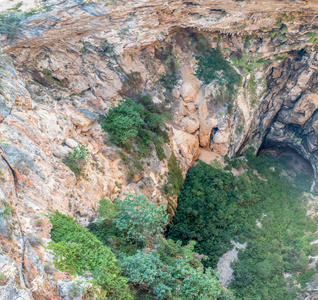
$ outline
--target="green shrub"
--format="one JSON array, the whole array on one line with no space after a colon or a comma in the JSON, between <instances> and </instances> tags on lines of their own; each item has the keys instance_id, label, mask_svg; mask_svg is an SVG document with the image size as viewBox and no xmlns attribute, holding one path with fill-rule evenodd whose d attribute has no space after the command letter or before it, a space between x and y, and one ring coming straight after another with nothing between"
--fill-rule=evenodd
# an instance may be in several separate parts
<instances>
[{"instance_id":1,"label":"green shrub","mask_svg":"<svg viewBox=\"0 0 318 300\"><path fill-rule=\"evenodd\" d=\"M308 282L309 283L313 279L316 274L316 270L314 268L310 268L309 270L304 273L300 273L298 276L297 280L299 284L300 284L302 288L305 288Z\"/></svg>"},{"instance_id":2,"label":"green shrub","mask_svg":"<svg viewBox=\"0 0 318 300\"><path fill-rule=\"evenodd\" d=\"M172 73L167 73L161 76L159 80L159 84L160 82L164 88L170 92L172 92L172 91L177 84L180 78L180 74L179 76L176 72L170 72Z\"/></svg>"},{"instance_id":3,"label":"green shrub","mask_svg":"<svg viewBox=\"0 0 318 300\"><path fill-rule=\"evenodd\" d=\"M138 284L140 288L151 290L156 300L157 299L232 299L231 293L225 290L223 286L219 283L217 278L209 269L205 271L198 255L193 251L194 247L194 242L189 243L187 246L182 247L180 242L175 243L171 240L167 240L163 239L157 251L153 251L146 253L139 251L134 256L128 256L124 255L120 258L121 266L125 269L125 273L132 283Z\"/></svg>"},{"instance_id":4,"label":"green shrub","mask_svg":"<svg viewBox=\"0 0 318 300\"><path fill-rule=\"evenodd\" d=\"M209 270L205 271L201 261L203 257L194 252L194 241L185 246L181 246L181 241L175 242L171 240L165 240L162 235L156 242L156 250L153 249L146 253L144 247L148 237L161 232L162 227L166 222L165 208L162 205L162 210L154 204L149 202L145 196L140 195L135 197L131 196L125 199L123 205L116 205L107 200L103 199L100 204L98 221L90 224L89 229L101 240L111 246L118 255L118 259L126 275L138 294L137 299L173 299L179 300L187 298L192 299L232 299L231 293L225 290L223 286L219 283L216 276ZM137 243L132 240L132 235L139 240ZM119 223L119 227L113 225Z\"/></svg>"},{"instance_id":5,"label":"green shrub","mask_svg":"<svg viewBox=\"0 0 318 300\"><path fill-rule=\"evenodd\" d=\"M1 272L3 271L0 271L0 286L5 286L7 282L9 279L6 275Z\"/></svg>"},{"instance_id":6,"label":"green shrub","mask_svg":"<svg viewBox=\"0 0 318 300\"><path fill-rule=\"evenodd\" d=\"M181 189L183 184L183 177L181 168L177 159L174 153L172 153L168 161L168 168L169 172L168 175L168 183L164 185L163 190L168 196L179 195Z\"/></svg>"},{"instance_id":7,"label":"green shrub","mask_svg":"<svg viewBox=\"0 0 318 300\"><path fill-rule=\"evenodd\" d=\"M112 202L111 200L103 198L100 202L99 204L98 215L99 221L107 222L111 222L117 216L119 208L117 204Z\"/></svg>"},{"instance_id":8,"label":"green shrub","mask_svg":"<svg viewBox=\"0 0 318 300\"><path fill-rule=\"evenodd\" d=\"M69 153L67 157L62 160L64 164L70 168L74 173L77 177L83 177L88 180L87 174L85 174L85 169L84 169L88 162L89 162L91 153L88 150L87 146L81 145L80 145L75 148L74 148L73 152L69 151Z\"/></svg>"},{"instance_id":9,"label":"green shrub","mask_svg":"<svg viewBox=\"0 0 318 300\"><path fill-rule=\"evenodd\" d=\"M12 13L8 14L0 14L0 34L6 34L11 39L15 38L18 36L17 31L19 29L19 25L22 19L21 20L21 16L15 13Z\"/></svg>"},{"instance_id":10,"label":"green shrub","mask_svg":"<svg viewBox=\"0 0 318 300\"><path fill-rule=\"evenodd\" d=\"M129 149L134 138L138 137L138 130L140 130L144 124L144 122L141 115L143 110L142 105L136 105L132 99L128 99L123 101L117 106L109 110L107 115L101 117L102 125L103 130L109 133L110 139L113 142L118 146L123 147Z\"/></svg>"},{"instance_id":11,"label":"green shrub","mask_svg":"<svg viewBox=\"0 0 318 300\"><path fill-rule=\"evenodd\" d=\"M40 12L44 12L50 10L50 7L46 6L44 6L38 9L33 9L26 12L21 11L20 8L22 4L24 3L20 2L16 4L16 6L10 9L4 13L0 14L0 34L4 34L6 35L11 39L17 38L18 36L18 31L20 27L20 23L26 18L32 15Z\"/></svg>"},{"instance_id":12,"label":"green shrub","mask_svg":"<svg viewBox=\"0 0 318 300\"><path fill-rule=\"evenodd\" d=\"M247 181L243 186L239 186L232 174L221 171L199 161L197 165L189 170L181 193L178 199L177 213L170 227L169 233L169 237L175 240L180 239L186 243L192 240L197 241L196 251L209 256L209 260L204 263L207 266L215 267L219 257L228 250L231 238L239 233L244 227L248 226L247 222L254 224L255 220L248 221L249 214L242 207L245 201L249 201L249 199L244 197L252 189L248 187ZM243 196L239 199L236 190L241 191Z\"/></svg>"},{"instance_id":13,"label":"green shrub","mask_svg":"<svg viewBox=\"0 0 318 300\"><path fill-rule=\"evenodd\" d=\"M235 96L237 91L237 87L241 85L242 79L241 75L237 73L230 63L223 58L222 54L219 50L215 49L205 50L200 56L196 56L197 62L197 66L195 70L195 74L204 84L208 84L215 80L221 87L222 99L231 102Z\"/></svg>"},{"instance_id":14,"label":"green shrub","mask_svg":"<svg viewBox=\"0 0 318 300\"><path fill-rule=\"evenodd\" d=\"M52 225L51 236L52 240L49 244L48 248L54 251L54 266L62 271L67 271L74 275L81 275L85 271L92 273L94 279L93 282L101 287L101 298L106 297L109 299L132 299L126 278L121 275L122 271L119 267L116 259L112 251L96 238L88 229L84 228L78 224L70 217L57 212L53 215L48 216Z\"/></svg>"},{"instance_id":15,"label":"green shrub","mask_svg":"<svg viewBox=\"0 0 318 300\"><path fill-rule=\"evenodd\" d=\"M130 151L134 143L137 147L137 150L140 156L145 156L150 154L149 149L154 143L159 159L164 159L162 144L164 143L163 139L167 140L168 136L165 130L164 120L172 118L167 114L156 113L162 109L159 105L153 103L151 97L139 95L136 103L131 99L127 99L123 101L117 106L109 110L109 113L105 116L100 117L101 125L104 131L108 132L111 141L116 145Z\"/></svg>"},{"instance_id":16,"label":"green shrub","mask_svg":"<svg viewBox=\"0 0 318 300\"><path fill-rule=\"evenodd\" d=\"M116 202L114 203L107 199L102 199L99 206L99 216L97 221L89 224L88 229L101 241L106 245L112 249L116 255L120 253L125 253L129 255L135 254L138 249L142 249L145 245L144 241L135 241L127 238L126 231L122 231L117 228L114 220L117 216L119 210L119 206Z\"/></svg>"},{"instance_id":17,"label":"green shrub","mask_svg":"<svg viewBox=\"0 0 318 300\"><path fill-rule=\"evenodd\" d=\"M120 258L120 262L122 267L125 271L125 275L128 277L130 282L134 284L138 284L141 289L145 289L152 290L155 295L156 295L156 299L171 299L171 287L168 286L168 282L172 280L170 273L163 271L165 270L165 266L160 259L158 254L154 250L146 254L142 250L138 250L136 254L131 256L123 255Z\"/></svg>"},{"instance_id":18,"label":"green shrub","mask_svg":"<svg viewBox=\"0 0 318 300\"><path fill-rule=\"evenodd\" d=\"M126 198L122 201L118 201L119 210L117 216L114 220L116 227L120 230L125 232L128 239L133 239L137 241L150 240L148 239L156 238L162 234L164 230L164 226L166 226L168 221L168 217L166 213L166 206L160 203L158 205L148 200L148 198L142 194L138 195L128 194Z\"/></svg>"}]
</instances>

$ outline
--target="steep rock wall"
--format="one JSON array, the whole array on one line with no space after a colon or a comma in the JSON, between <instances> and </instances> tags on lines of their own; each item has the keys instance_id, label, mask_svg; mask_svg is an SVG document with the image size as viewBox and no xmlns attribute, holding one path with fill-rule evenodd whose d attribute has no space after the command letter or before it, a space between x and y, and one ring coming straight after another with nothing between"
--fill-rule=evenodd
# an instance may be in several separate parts
<instances>
[{"instance_id":1,"label":"steep rock wall","mask_svg":"<svg viewBox=\"0 0 318 300\"><path fill-rule=\"evenodd\" d=\"M105 6L103 2L83 6L74 1L52 2L52 10L42 14L37 14L24 21L18 32L19 38L12 41L2 34L0 41L7 54L13 58L13 66L2 58L1 65L0 122L1 186L2 212L10 203L16 213L0 217L0 230L3 240L11 238L14 251L8 260L8 252L0 262L5 266L13 266L14 270L6 273L9 279L0 290L0 295L11 299L17 285L26 288L18 292L39 299L61 299L68 293L62 289L71 277L56 270L48 272L35 262L42 261L44 265L52 259L43 247L26 242L30 236L40 236L44 245L50 240L48 220L42 215L49 209L58 210L74 216L85 225L96 217L96 210L101 197L114 199L129 190L145 193L154 200L168 201L161 191L167 177L167 160L161 161L154 154L143 161L143 171L135 175L131 182L127 180L128 167L101 129L98 118L136 89L152 95L155 102L163 103L168 92L156 83L167 70L167 62L156 57L156 49L170 49L180 64L180 78L170 96L170 104L173 120L168 122L170 141L164 148L167 158L173 151L182 165L183 175L200 155L200 147L224 155L243 154L247 146L276 145L292 147L311 162L317 175L316 160L317 58L315 33L318 25L317 8L314 1L263 1L261 6L253 1L172 1L132 1ZM233 103L219 101L219 86L214 82L203 84L194 74L196 66L196 46L202 33L204 38L212 41L210 46L220 49L243 78L243 83ZM62 160L78 143L86 145L92 154L92 163L86 169L90 181L78 180ZM130 74L138 74L138 85L128 79ZM27 271L24 279L21 268ZM11 261L16 257L16 265Z\"/></svg>"}]
</instances>

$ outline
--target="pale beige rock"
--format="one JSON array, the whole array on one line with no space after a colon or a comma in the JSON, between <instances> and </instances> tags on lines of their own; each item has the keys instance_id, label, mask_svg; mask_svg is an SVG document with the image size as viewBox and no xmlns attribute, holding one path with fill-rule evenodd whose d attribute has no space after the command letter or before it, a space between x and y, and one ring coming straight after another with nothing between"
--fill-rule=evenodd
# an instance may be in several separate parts
<instances>
[{"instance_id":1,"label":"pale beige rock","mask_svg":"<svg viewBox=\"0 0 318 300\"><path fill-rule=\"evenodd\" d=\"M229 145L228 141L230 134L230 132L226 131L218 131L214 134L213 139L213 144L211 148L211 150L221 155L222 156L226 156L224 155L228 154L229 149Z\"/></svg>"},{"instance_id":2,"label":"pale beige rock","mask_svg":"<svg viewBox=\"0 0 318 300\"><path fill-rule=\"evenodd\" d=\"M298 124L303 125L312 115L318 107L318 94L304 94L297 102L292 111L288 119L287 118L287 123L294 124Z\"/></svg>"},{"instance_id":3,"label":"pale beige rock","mask_svg":"<svg viewBox=\"0 0 318 300\"><path fill-rule=\"evenodd\" d=\"M38 109L37 113L39 117L39 126L41 130L50 141L62 142L62 131L59 125L58 126L58 121L57 117L55 113L50 111Z\"/></svg>"},{"instance_id":4,"label":"pale beige rock","mask_svg":"<svg viewBox=\"0 0 318 300\"><path fill-rule=\"evenodd\" d=\"M192 115L182 118L181 123L180 121L180 126L184 128L188 133L194 133L199 127L200 126L198 118L194 115Z\"/></svg>"},{"instance_id":5,"label":"pale beige rock","mask_svg":"<svg viewBox=\"0 0 318 300\"><path fill-rule=\"evenodd\" d=\"M71 138L66 138L64 141L65 144L69 147L73 149L79 145L78 142Z\"/></svg>"},{"instance_id":6,"label":"pale beige rock","mask_svg":"<svg viewBox=\"0 0 318 300\"><path fill-rule=\"evenodd\" d=\"M208 147L210 143L210 138L212 129L217 126L218 121L217 120L217 119L205 114L206 115L202 114L204 115L201 115L199 121L200 121L200 125L199 136L200 146L204 148L204 147Z\"/></svg>"},{"instance_id":7,"label":"pale beige rock","mask_svg":"<svg viewBox=\"0 0 318 300\"><path fill-rule=\"evenodd\" d=\"M178 101L175 106L173 117L174 117L174 120L178 125L183 118L183 117L187 115L187 112L183 102L182 101Z\"/></svg>"},{"instance_id":8,"label":"pale beige rock","mask_svg":"<svg viewBox=\"0 0 318 300\"><path fill-rule=\"evenodd\" d=\"M178 129L171 127L172 129L173 135L172 137L173 147L175 151L177 156L181 162L183 168L183 174L187 173L186 172L187 166L191 166L198 157L199 157L200 153L198 138L197 137L193 135Z\"/></svg>"},{"instance_id":9,"label":"pale beige rock","mask_svg":"<svg viewBox=\"0 0 318 300\"><path fill-rule=\"evenodd\" d=\"M67 156L70 150L69 147L61 145L58 145L53 147L52 151L55 156L59 158L63 158Z\"/></svg>"},{"instance_id":10,"label":"pale beige rock","mask_svg":"<svg viewBox=\"0 0 318 300\"><path fill-rule=\"evenodd\" d=\"M193 114L196 110L196 108L194 104L190 102L191 103L187 103L187 108L190 114Z\"/></svg>"},{"instance_id":11,"label":"pale beige rock","mask_svg":"<svg viewBox=\"0 0 318 300\"><path fill-rule=\"evenodd\" d=\"M194 102L196 98L198 90L197 86L192 82L186 82L184 83L183 83L180 89L180 94L184 101L187 102Z\"/></svg>"}]
</instances>

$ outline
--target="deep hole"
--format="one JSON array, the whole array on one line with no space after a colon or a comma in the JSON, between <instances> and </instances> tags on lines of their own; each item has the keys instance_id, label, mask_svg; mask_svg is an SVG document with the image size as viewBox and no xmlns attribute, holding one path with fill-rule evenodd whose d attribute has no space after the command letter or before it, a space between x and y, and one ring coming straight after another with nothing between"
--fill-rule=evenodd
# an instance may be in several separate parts
<instances>
[{"instance_id":1,"label":"deep hole","mask_svg":"<svg viewBox=\"0 0 318 300\"><path fill-rule=\"evenodd\" d=\"M257 156L261 156L267 153L269 153L274 157L280 161L286 168L290 170L288 175L292 178L296 179L301 174L310 178L310 184L312 184L314 179L314 171L312 166L310 162L301 155L295 150L293 148L287 147L274 146L266 147L261 146L258 151Z\"/></svg>"}]
</instances>

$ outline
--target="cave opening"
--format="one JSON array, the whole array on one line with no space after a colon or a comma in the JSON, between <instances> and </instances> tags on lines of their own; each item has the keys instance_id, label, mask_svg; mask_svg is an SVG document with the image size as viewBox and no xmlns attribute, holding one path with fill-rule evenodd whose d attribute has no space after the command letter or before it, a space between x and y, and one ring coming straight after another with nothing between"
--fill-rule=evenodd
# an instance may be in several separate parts
<instances>
[{"instance_id":1,"label":"cave opening","mask_svg":"<svg viewBox=\"0 0 318 300\"><path fill-rule=\"evenodd\" d=\"M286 146L274 145L264 145L264 142L257 152L257 156L270 155L278 162L288 171L285 175L291 179L291 181L296 183L301 186L303 190L309 192L314 181L314 170L310 161L305 158L294 149L290 147Z\"/></svg>"}]
</instances>

